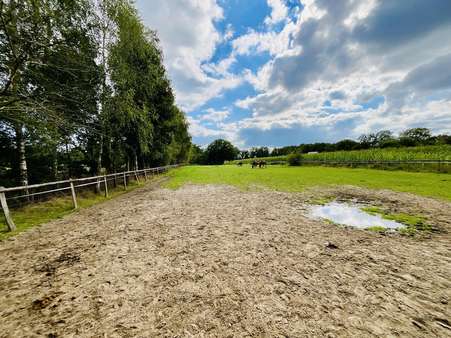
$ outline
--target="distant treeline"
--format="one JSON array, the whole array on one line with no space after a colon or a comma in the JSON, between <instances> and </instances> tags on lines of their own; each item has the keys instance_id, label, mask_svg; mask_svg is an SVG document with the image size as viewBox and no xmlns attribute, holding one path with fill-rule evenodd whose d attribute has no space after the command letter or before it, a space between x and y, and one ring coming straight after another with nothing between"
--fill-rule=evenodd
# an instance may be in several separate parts
<instances>
[{"instance_id":1,"label":"distant treeline","mask_svg":"<svg viewBox=\"0 0 451 338\"><path fill-rule=\"evenodd\" d=\"M315 153L328 154L327 159L336 158L330 153L336 153L342 160L346 160L349 156L338 155L339 151L347 154L351 151L366 150L383 150L389 148L394 149L410 147L408 151L389 151L393 155L391 159L397 158L402 159L406 156L414 156L415 159L421 159L421 155L426 159L448 159L451 147L446 146L442 148L438 147L421 148L420 146L430 146L451 145L451 135L433 135L428 128L413 128L402 132L399 136L395 136L391 131L386 130L375 133L366 134L359 137L358 141L347 139L334 143L321 143L303 144L296 146L288 146L280 148L274 148L271 152L268 147L254 147L248 150L240 150L227 140L219 139L212 142L207 148L203 149L196 145L192 145L189 158L191 164L222 164L227 161L233 161L238 162L243 160L244 164L255 158L264 158L268 161L273 162L285 162L289 154L302 154ZM384 158L389 153L386 151L379 151L375 152L359 152L355 153L358 157L363 156L364 161L370 159L377 154L378 159ZM416 151L411 148L417 147ZM381 158L379 154L384 154Z\"/></svg>"},{"instance_id":2,"label":"distant treeline","mask_svg":"<svg viewBox=\"0 0 451 338\"><path fill-rule=\"evenodd\" d=\"M320 153L327 152L358 150L367 149L390 148L408 147L430 145L451 144L451 135L433 135L429 129L425 128L413 128L402 132L399 136L395 136L391 131L385 130L375 133L365 134L359 137L358 141L347 139L334 143L321 143L301 144L297 146L289 146L273 149L271 152L268 147L255 147L248 150L240 151L237 155L237 159L273 157L288 155L293 153L308 154L306 153L316 152Z\"/></svg>"},{"instance_id":3,"label":"distant treeline","mask_svg":"<svg viewBox=\"0 0 451 338\"><path fill-rule=\"evenodd\" d=\"M72 177L181 162L187 159L191 142L184 113L175 105L173 92L162 62L162 54L156 34L143 25L131 0L5 0L0 4L0 185L26 184Z\"/></svg>"}]
</instances>

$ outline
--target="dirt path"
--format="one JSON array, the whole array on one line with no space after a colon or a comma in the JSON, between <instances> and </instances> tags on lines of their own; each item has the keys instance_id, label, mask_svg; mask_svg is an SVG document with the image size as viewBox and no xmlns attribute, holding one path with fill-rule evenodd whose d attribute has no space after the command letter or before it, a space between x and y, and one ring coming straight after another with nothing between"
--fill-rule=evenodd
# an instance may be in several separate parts
<instances>
[{"instance_id":1,"label":"dirt path","mask_svg":"<svg viewBox=\"0 0 451 338\"><path fill-rule=\"evenodd\" d=\"M0 337L173 337L206 336L373 337L446 337L451 335L451 240L450 235L451 205L409 195L384 192L375 194L361 189L343 188L341 194L383 200L393 206L424 210L434 217L442 232L421 240L398 236L384 236L369 232L342 228L305 218L305 201L310 195L259 191L241 192L231 187L213 186L186 186L176 191L146 187L27 232L11 240L0 243ZM327 240L337 245L337 250L325 247Z\"/></svg>"}]
</instances>

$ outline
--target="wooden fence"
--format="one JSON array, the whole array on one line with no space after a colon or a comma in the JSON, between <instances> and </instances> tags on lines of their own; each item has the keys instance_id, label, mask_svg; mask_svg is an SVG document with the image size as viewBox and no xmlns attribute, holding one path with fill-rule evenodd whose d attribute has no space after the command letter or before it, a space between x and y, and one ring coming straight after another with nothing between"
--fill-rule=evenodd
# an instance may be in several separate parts
<instances>
[{"instance_id":1,"label":"wooden fence","mask_svg":"<svg viewBox=\"0 0 451 338\"><path fill-rule=\"evenodd\" d=\"M108 197L108 181L121 182L125 190L127 190L127 178L132 177L139 183L140 177L147 181L149 175L156 175L167 171L172 168L179 166L177 165L170 165L168 166L158 167L110 174L106 175L96 176L58 181L39 184L6 188L4 187L0 187L0 205L4 215L6 222L9 231L14 231L16 228L15 224L11 216L8 205L8 200L15 199L29 199L41 195L70 190L74 209L78 208L76 192L78 188L84 187L96 184L100 193L102 184L105 197ZM8 197L7 195L14 192L25 192L21 195ZM32 192L33 190L52 187L53 185L55 188L46 190Z\"/></svg>"}]
</instances>

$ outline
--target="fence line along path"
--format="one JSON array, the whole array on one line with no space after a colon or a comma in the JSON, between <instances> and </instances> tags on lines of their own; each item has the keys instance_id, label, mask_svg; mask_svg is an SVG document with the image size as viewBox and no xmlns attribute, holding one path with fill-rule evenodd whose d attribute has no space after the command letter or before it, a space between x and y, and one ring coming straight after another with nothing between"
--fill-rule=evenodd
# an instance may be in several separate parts
<instances>
[{"instance_id":1,"label":"fence line along path","mask_svg":"<svg viewBox=\"0 0 451 338\"><path fill-rule=\"evenodd\" d=\"M169 165L167 166L149 168L131 171L127 171L105 175L96 176L64 180L24 186L10 187L11 188L0 187L0 203L6 222L9 231L15 231L16 227L9 211L8 200L16 199L29 199L35 196L47 194L62 191L66 191L70 190L74 209L78 209L77 196L76 192L78 188L94 185L98 187L97 191L101 192L101 186L103 186L103 194L108 198L108 181L114 181L116 185L118 181L122 181L123 188L127 191L127 179L132 176L139 184L139 178L140 174L146 181L148 178L148 174L155 175L163 173L172 168L178 167L180 165ZM23 191L26 192L21 195L8 197L8 193ZM51 189L32 192L34 190L52 187Z\"/></svg>"}]
</instances>

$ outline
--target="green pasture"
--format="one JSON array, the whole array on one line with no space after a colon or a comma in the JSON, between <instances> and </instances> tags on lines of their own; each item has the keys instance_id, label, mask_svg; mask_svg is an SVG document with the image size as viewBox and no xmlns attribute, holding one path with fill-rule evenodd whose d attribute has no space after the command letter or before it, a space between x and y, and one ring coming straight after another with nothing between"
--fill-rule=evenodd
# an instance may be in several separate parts
<instances>
[{"instance_id":1,"label":"green pasture","mask_svg":"<svg viewBox=\"0 0 451 338\"><path fill-rule=\"evenodd\" d=\"M284 166L269 166L263 169L252 169L249 165L237 166L223 165L225 166L187 166L171 171L167 175L171 178L165 185L170 188L178 188L186 183L201 184L226 184L236 186L242 189L248 189L254 186L262 186L271 189L290 192L303 190L309 187L318 186L351 185L375 189L390 189L395 191L408 192L424 196L447 200L451 200L451 175L436 173L423 173L399 171L390 171L370 169L311 166L294 167Z\"/></svg>"}]
</instances>

